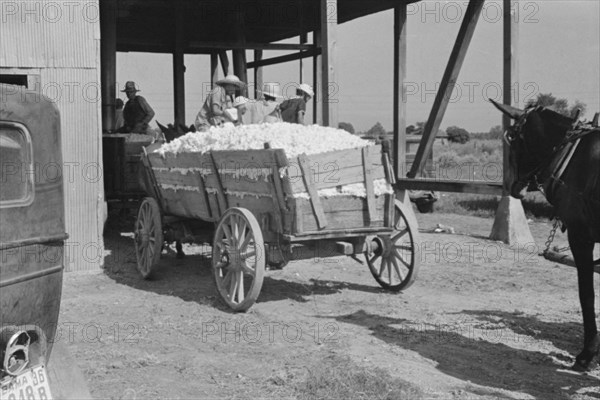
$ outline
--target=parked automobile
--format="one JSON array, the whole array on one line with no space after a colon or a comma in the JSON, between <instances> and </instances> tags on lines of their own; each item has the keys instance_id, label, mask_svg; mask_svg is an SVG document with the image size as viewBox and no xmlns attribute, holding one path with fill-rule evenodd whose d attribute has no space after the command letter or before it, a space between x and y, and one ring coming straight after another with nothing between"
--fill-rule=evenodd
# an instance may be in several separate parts
<instances>
[{"instance_id":1,"label":"parked automobile","mask_svg":"<svg viewBox=\"0 0 600 400\"><path fill-rule=\"evenodd\" d=\"M51 398L46 365L51 352L57 326L61 299L66 233L62 169L61 136L59 112L56 106L40 94L17 86L0 84L0 395L1 399L24 398L47 399Z\"/></svg>"}]
</instances>

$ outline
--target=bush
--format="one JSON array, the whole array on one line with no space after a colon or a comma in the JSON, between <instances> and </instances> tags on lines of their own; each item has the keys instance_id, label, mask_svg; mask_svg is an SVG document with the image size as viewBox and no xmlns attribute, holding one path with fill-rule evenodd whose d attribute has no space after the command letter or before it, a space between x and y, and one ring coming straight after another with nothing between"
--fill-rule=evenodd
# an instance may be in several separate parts
<instances>
[{"instance_id":1,"label":"bush","mask_svg":"<svg viewBox=\"0 0 600 400\"><path fill-rule=\"evenodd\" d=\"M446 133L450 142L460 143L462 144L467 143L470 139L469 133L465 129L457 127L458 126L452 126L446 129Z\"/></svg>"},{"instance_id":2,"label":"bush","mask_svg":"<svg viewBox=\"0 0 600 400\"><path fill-rule=\"evenodd\" d=\"M355 130L352 124L350 123L345 122L341 122L338 124L338 128L341 129L345 130L350 133L353 134L355 134Z\"/></svg>"}]
</instances>

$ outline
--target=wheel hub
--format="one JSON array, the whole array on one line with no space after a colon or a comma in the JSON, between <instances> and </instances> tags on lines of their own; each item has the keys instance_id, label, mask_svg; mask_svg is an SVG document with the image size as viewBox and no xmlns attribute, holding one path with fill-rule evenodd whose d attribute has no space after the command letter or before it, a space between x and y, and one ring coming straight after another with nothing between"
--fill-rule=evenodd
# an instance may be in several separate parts
<instances>
[{"instance_id":1,"label":"wheel hub","mask_svg":"<svg viewBox=\"0 0 600 400\"><path fill-rule=\"evenodd\" d=\"M229 253L226 250L221 256L221 262L225 264L225 265L229 265L230 263Z\"/></svg>"},{"instance_id":2,"label":"wheel hub","mask_svg":"<svg viewBox=\"0 0 600 400\"><path fill-rule=\"evenodd\" d=\"M386 256L389 252L389 247L390 241L389 237L372 236L368 238L369 240L367 241L368 245L368 251L369 255L375 255Z\"/></svg>"},{"instance_id":3,"label":"wheel hub","mask_svg":"<svg viewBox=\"0 0 600 400\"><path fill-rule=\"evenodd\" d=\"M144 247L147 246L150 240L150 235L148 231L140 229L136 233L136 240L138 244Z\"/></svg>"}]
</instances>

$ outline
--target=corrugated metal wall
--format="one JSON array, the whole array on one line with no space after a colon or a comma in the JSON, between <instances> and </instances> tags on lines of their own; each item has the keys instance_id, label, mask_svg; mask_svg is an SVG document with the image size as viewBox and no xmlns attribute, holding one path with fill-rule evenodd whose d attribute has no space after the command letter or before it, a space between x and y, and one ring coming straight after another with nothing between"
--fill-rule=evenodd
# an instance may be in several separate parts
<instances>
[{"instance_id":1,"label":"corrugated metal wall","mask_svg":"<svg viewBox=\"0 0 600 400\"><path fill-rule=\"evenodd\" d=\"M98 0L77 1L14 1L0 0L0 68L17 68L28 74L27 68L36 68L40 76L40 91L56 103L61 113L63 160L63 171L65 190L66 229L70 236L66 252L67 271L96 270L103 264L103 250L104 194L102 174L100 66L100 32Z\"/></svg>"},{"instance_id":2,"label":"corrugated metal wall","mask_svg":"<svg viewBox=\"0 0 600 400\"><path fill-rule=\"evenodd\" d=\"M99 9L98 0L67 1L34 0L20 1L0 0L0 36L2 43L0 50L0 61L3 66L64 68L98 68L96 48L93 44L95 40L99 40Z\"/></svg>"}]
</instances>

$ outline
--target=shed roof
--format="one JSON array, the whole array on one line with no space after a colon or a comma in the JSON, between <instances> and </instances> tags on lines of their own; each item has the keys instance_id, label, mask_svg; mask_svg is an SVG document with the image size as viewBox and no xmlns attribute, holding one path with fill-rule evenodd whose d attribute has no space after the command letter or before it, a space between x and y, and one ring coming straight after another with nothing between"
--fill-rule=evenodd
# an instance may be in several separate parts
<instances>
[{"instance_id":1,"label":"shed roof","mask_svg":"<svg viewBox=\"0 0 600 400\"><path fill-rule=\"evenodd\" d=\"M117 0L117 51L173 52L175 41L175 27L179 12L179 19L184 25L184 34L185 42L183 47L184 53L209 53L218 48L230 49L236 46L251 48L255 44L276 42L312 31L317 28L320 21L319 16L320 0L128 0ZM419 0L337 0L337 15L338 23L342 23L364 16L393 8L399 4L412 3Z\"/></svg>"}]
</instances>

